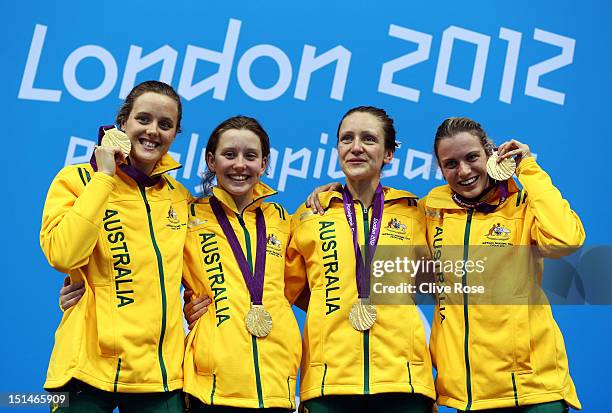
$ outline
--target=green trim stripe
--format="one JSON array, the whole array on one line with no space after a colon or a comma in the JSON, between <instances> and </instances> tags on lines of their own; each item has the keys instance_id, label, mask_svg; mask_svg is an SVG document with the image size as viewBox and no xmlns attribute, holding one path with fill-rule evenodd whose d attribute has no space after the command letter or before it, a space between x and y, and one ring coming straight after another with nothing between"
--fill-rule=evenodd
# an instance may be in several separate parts
<instances>
[{"instance_id":1,"label":"green trim stripe","mask_svg":"<svg viewBox=\"0 0 612 413\"><path fill-rule=\"evenodd\" d=\"M527 191L525 191L524 194L522 202L522 204L524 204L528 195Z\"/></svg>"},{"instance_id":2,"label":"green trim stripe","mask_svg":"<svg viewBox=\"0 0 612 413\"><path fill-rule=\"evenodd\" d=\"M515 379L515 373L511 373L512 382L514 395L515 405L517 408L519 405L517 391L517 389Z\"/></svg>"},{"instance_id":3,"label":"green trim stripe","mask_svg":"<svg viewBox=\"0 0 612 413\"><path fill-rule=\"evenodd\" d=\"M522 191L523 190L519 190L517 194L516 204L517 208L520 204Z\"/></svg>"},{"instance_id":4,"label":"green trim stripe","mask_svg":"<svg viewBox=\"0 0 612 413\"><path fill-rule=\"evenodd\" d=\"M273 205L277 210L279 214L279 216L282 220L286 220L286 218L285 213L283 209L280 205L276 203L272 203Z\"/></svg>"},{"instance_id":5,"label":"green trim stripe","mask_svg":"<svg viewBox=\"0 0 612 413\"><path fill-rule=\"evenodd\" d=\"M290 377L288 377L287 380L288 395L288 399L290 403L290 408L293 412L294 408L293 401L292 402L291 394L290 381Z\"/></svg>"},{"instance_id":6,"label":"green trim stripe","mask_svg":"<svg viewBox=\"0 0 612 413\"><path fill-rule=\"evenodd\" d=\"M324 365L324 370L321 385L321 396L322 396L326 395L324 393L325 381L327 370L328 367L326 363Z\"/></svg>"},{"instance_id":7,"label":"green trim stripe","mask_svg":"<svg viewBox=\"0 0 612 413\"><path fill-rule=\"evenodd\" d=\"M467 400L466 411L470 411L472 403L471 374L469 354L469 323L468 300L468 294L463 292L464 305L464 326L465 330L464 345L464 354L466 370L466 380ZM464 254L463 261L466 262L468 258L469 250L469 243L471 223L474 210L471 208L468 212L464 236ZM467 272L465 272L462 277L462 286L465 287L467 283Z\"/></svg>"},{"instance_id":8,"label":"green trim stripe","mask_svg":"<svg viewBox=\"0 0 612 413\"><path fill-rule=\"evenodd\" d=\"M83 173L83 169L79 167L77 168L78 170L79 176L84 186L88 185L84 177Z\"/></svg>"},{"instance_id":9,"label":"green trim stripe","mask_svg":"<svg viewBox=\"0 0 612 413\"><path fill-rule=\"evenodd\" d=\"M243 229L245 239L246 258L248 262L250 268L252 273L254 271L253 268L251 246L250 236L245 223L241 215L236 214L239 222Z\"/></svg>"},{"instance_id":10,"label":"green trim stripe","mask_svg":"<svg viewBox=\"0 0 612 413\"><path fill-rule=\"evenodd\" d=\"M84 169L84 170L86 177L88 183L91 179L91 176L88 170L86 169Z\"/></svg>"},{"instance_id":11,"label":"green trim stripe","mask_svg":"<svg viewBox=\"0 0 612 413\"><path fill-rule=\"evenodd\" d=\"M216 388L216 376L217 375L213 374L213 384L210 399L210 404L213 405L214 405L214 396Z\"/></svg>"},{"instance_id":12,"label":"green trim stripe","mask_svg":"<svg viewBox=\"0 0 612 413\"><path fill-rule=\"evenodd\" d=\"M260 410L264 408L262 387L260 373L258 354L257 338L252 335L252 343L254 366L256 383L259 406ZM250 236L243 219L241 214L237 214L237 217L240 224L242 226L245 238L245 248L247 253L247 257L248 264L252 273L254 267L252 262L251 243Z\"/></svg>"},{"instance_id":13,"label":"green trim stripe","mask_svg":"<svg viewBox=\"0 0 612 413\"><path fill-rule=\"evenodd\" d=\"M415 394L414 393L415 391L412 382L411 371L410 367L410 363L408 362L407 361L407 366L408 374L409 384L411 389L411 393Z\"/></svg>"},{"instance_id":14,"label":"green trim stripe","mask_svg":"<svg viewBox=\"0 0 612 413\"><path fill-rule=\"evenodd\" d=\"M190 206L190 211L192 216L194 217L196 216L195 203L192 203Z\"/></svg>"},{"instance_id":15,"label":"green trim stripe","mask_svg":"<svg viewBox=\"0 0 612 413\"><path fill-rule=\"evenodd\" d=\"M262 387L260 373L258 357L257 337L252 335L252 342L254 362L257 392L258 398L259 408L263 410L264 406L262 393Z\"/></svg>"},{"instance_id":16,"label":"green trim stripe","mask_svg":"<svg viewBox=\"0 0 612 413\"><path fill-rule=\"evenodd\" d=\"M363 331L364 361L364 394L370 394L370 385L369 356L369 330ZM364 247L367 242L370 236L369 229L369 208L367 208L360 202L362 209L363 216L364 234ZM365 263L369 262L369 248L365 247L364 250L365 255L364 260ZM358 263L358 265L363 265L363 263Z\"/></svg>"},{"instance_id":17,"label":"green trim stripe","mask_svg":"<svg viewBox=\"0 0 612 413\"><path fill-rule=\"evenodd\" d=\"M370 394L370 385L369 380L370 382L369 361L369 336L370 330L363 331L364 354L364 394Z\"/></svg>"},{"instance_id":18,"label":"green trim stripe","mask_svg":"<svg viewBox=\"0 0 612 413\"><path fill-rule=\"evenodd\" d=\"M165 175L164 178L168 185L171 190L174 190L175 189L171 182L170 181Z\"/></svg>"},{"instance_id":19,"label":"green trim stripe","mask_svg":"<svg viewBox=\"0 0 612 413\"><path fill-rule=\"evenodd\" d=\"M163 357L163 343L166 327L166 321L167 301L165 287L163 260L158 246L155 237L151 215L151 209L147 199L144 187L139 186L146 208L150 234L157 261L160 284L162 303L162 315L160 336L158 350L158 357L160 365L164 391L169 391L167 377L167 373Z\"/></svg>"},{"instance_id":20,"label":"green trim stripe","mask_svg":"<svg viewBox=\"0 0 612 413\"><path fill-rule=\"evenodd\" d=\"M112 391L117 392L118 390L118 382L121 366L121 358L118 358L118 360L115 378L114 385L114 390Z\"/></svg>"}]
</instances>

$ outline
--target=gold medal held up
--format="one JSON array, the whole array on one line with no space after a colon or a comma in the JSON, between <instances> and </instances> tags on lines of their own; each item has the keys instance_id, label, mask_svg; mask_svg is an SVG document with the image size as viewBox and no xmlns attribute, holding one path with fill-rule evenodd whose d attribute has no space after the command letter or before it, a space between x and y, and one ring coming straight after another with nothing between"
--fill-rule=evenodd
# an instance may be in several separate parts
<instances>
[{"instance_id":1,"label":"gold medal held up","mask_svg":"<svg viewBox=\"0 0 612 413\"><path fill-rule=\"evenodd\" d=\"M349 320L353 328L358 331L365 331L370 329L374 325L377 316L376 309L375 305L363 303L361 299L352 305L349 315Z\"/></svg>"},{"instance_id":2,"label":"gold medal held up","mask_svg":"<svg viewBox=\"0 0 612 413\"><path fill-rule=\"evenodd\" d=\"M270 332L272 328L272 318L269 312L265 309L263 305L258 305L252 304L245 318L246 327L250 334L259 338L267 336Z\"/></svg>"},{"instance_id":3,"label":"gold medal held up","mask_svg":"<svg viewBox=\"0 0 612 413\"><path fill-rule=\"evenodd\" d=\"M104 135L101 141L101 146L108 147L118 147L123 153L127 158L131 150L131 143L129 137L123 132L116 128L112 128L105 131Z\"/></svg>"},{"instance_id":4,"label":"gold medal held up","mask_svg":"<svg viewBox=\"0 0 612 413\"><path fill-rule=\"evenodd\" d=\"M516 164L515 160L511 157L503 159L502 161L498 163L499 155L495 152L488 158L486 166L487 172L489 176L497 181L503 181L507 180L513 176L515 172L516 168Z\"/></svg>"}]
</instances>

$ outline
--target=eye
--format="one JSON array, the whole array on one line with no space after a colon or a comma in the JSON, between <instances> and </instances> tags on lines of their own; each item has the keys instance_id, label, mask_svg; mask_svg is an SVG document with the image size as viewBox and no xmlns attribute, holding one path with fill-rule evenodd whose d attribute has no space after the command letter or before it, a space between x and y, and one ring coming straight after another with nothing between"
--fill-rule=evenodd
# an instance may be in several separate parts
<instances>
[{"instance_id":1,"label":"eye","mask_svg":"<svg viewBox=\"0 0 612 413\"><path fill-rule=\"evenodd\" d=\"M257 157L257 153L256 153L250 152L252 153L247 153L245 157L247 160L252 161L256 160L258 156Z\"/></svg>"},{"instance_id":2,"label":"eye","mask_svg":"<svg viewBox=\"0 0 612 413\"><path fill-rule=\"evenodd\" d=\"M363 137L363 141L367 143L376 143L378 142L378 138L376 136L370 135L366 135Z\"/></svg>"},{"instance_id":3,"label":"eye","mask_svg":"<svg viewBox=\"0 0 612 413\"><path fill-rule=\"evenodd\" d=\"M467 160L471 162L476 161L479 157L479 155L475 153L471 154L469 154L467 158Z\"/></svg>"},{"instance_id":4,"label":"eye","mask_svg":"<svg viewBox=\"0 0 612 413\"><path fill-rule=\"evenodd\" d=\"M159 122L159 127L163 130L169 130L173 128L173 124L171 121L165 120L163 120Z\"/></svg>"},{"instance_id":5,"label":"eye","mask_svg":"<svg viewBox=\"0 0 612 413\"><path fill-rule=\"evenodd\" d=\"M226 151L222 153L223 156L228 159L232 159L235 158L236 155L235 152L231 151Z\"/></svg>"},{"instance_id":6,"label":"eye","mask_svg":"<svg viewBox=\"0 0 612 413\"><path fill-rule=\"evenodd\" d=\"M150 116L144 114L140 114L135 117L135 118L139 123L143 124L147 124L151 121Z\"/></svg>"},{"instance_id":7,"label":"eye","mask_svg":"<svg viewBox=\"0 0 612 413\"><path fill-rule=\"evenodd\" d=\"M351 143L353 140L353 136L349 134L345 134L340 137L340 142L347 144L347 143Z\"/></svg>"},{"instance_id":8,"label":"eye","mask_svg":"<svg viewBox=\"0 0 612 413\"><path fill-rule=\"evenodd\" d=\"M456 167L457 166L457 162L454 160L450 160L444 163L444 167L447 169L452 169Z\"/></svg>"}]
</instances>

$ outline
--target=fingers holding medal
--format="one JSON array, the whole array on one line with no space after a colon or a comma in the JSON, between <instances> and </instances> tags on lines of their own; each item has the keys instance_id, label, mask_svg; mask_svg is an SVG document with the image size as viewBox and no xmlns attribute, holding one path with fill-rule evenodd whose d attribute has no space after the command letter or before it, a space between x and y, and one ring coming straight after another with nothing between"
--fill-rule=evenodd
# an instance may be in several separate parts
<instances>
[{"instance_id":1,"label":"fingers holding medal","mask_svg":"<svg viewBox=\"0 0 612 413\"><path fill-rule=\"evenodd\" d=\"M508 157L502 160L501 161L498 152L494 152L489 158L486 165L487 172L489 176L497 181L503 181L507 180L512 177L515 172L516 168L516 162L512 157Z\"/></svg>"},{"instance_id":2,"label":"fingers holding medal","mask_svg":"<svg viewBox=\"0 0 612 413\"><path fill-rule=\"evenodd\" d=\"M126 134L113 127L112 129L106 130L101 140L100 145L95 147L95 157L98 170L99 171L111 176L114 176L116 171L116 165L125 162L131 150L131 143Z\"/></svg>"},{"instance_id":3,"label":"fingers holding medal","mask_svg":"<svg viewBox=\"0 0 612 413\"><path fill-rule=\"evenodd\" d=\"M102 136L101 145L103 147L116 147L120 149L126 159L131 150L131 142L128 136L123 132L116 128L112 128L105 131L103 138Z\"/></svg>"}]
</instances>

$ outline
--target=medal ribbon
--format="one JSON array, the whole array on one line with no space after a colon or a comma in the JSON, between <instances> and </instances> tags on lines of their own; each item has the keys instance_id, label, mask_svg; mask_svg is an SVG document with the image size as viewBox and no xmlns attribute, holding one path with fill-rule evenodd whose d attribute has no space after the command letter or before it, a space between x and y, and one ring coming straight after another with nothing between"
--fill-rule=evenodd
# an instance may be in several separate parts
<instances>
[{"instance_id":1,"label":"medal ribbon","mask_svg":"<svg viewBox=\"0 0 612 413\"><path fill-rule=\"evenodd\" d=\"M369 234L364 234L365 238L369 236L367 240L368 251L367 262L364 263L361 251L358 241L358 234L356 221L356 215L353 198L346 185L342 191L344 209L347 220L351 229L356 260L356 279L359 298L369 298L370 290L370 265L376 249L382 225L382 217L384 206L384 196L381 183L379 183L374 194L373 203L372 221L370 222Z\"/></svg>"},{"instance_id":2,"label":"medal ribbon","mask_svg":"<svg viewBox=\"0 0 612 413\"><path fill-rule=\"evenodd\" d=\"M255 268L253 272L250 267L241 248L236 235L220 203L216 197L212 195L210 202L213 212L224 233L226 238L229 243L235 258L238 264L249 292L252 304L257 305L262 305L266 255L266 225L262 210L258 207L255 211L256 215L256 253Z\"/></svg>"},{"instance_id":3,"label":"medal ribbon","mask_svg":"<svg viewBox=\"0 0 612 413\"><path fill-rule=\"evenodd\" d=\"M499 200L498 205L492 205L487 203L483 201L471 201L466 199L462 197L457 193L453 192L452 197L453 201L458 205L463 208L468 209L473 209L477 211L477 212L488 213L492 212L505 202L509 194L507 181L501 181L496 185L499 189Z\"/></svg>"}]
</instances>

